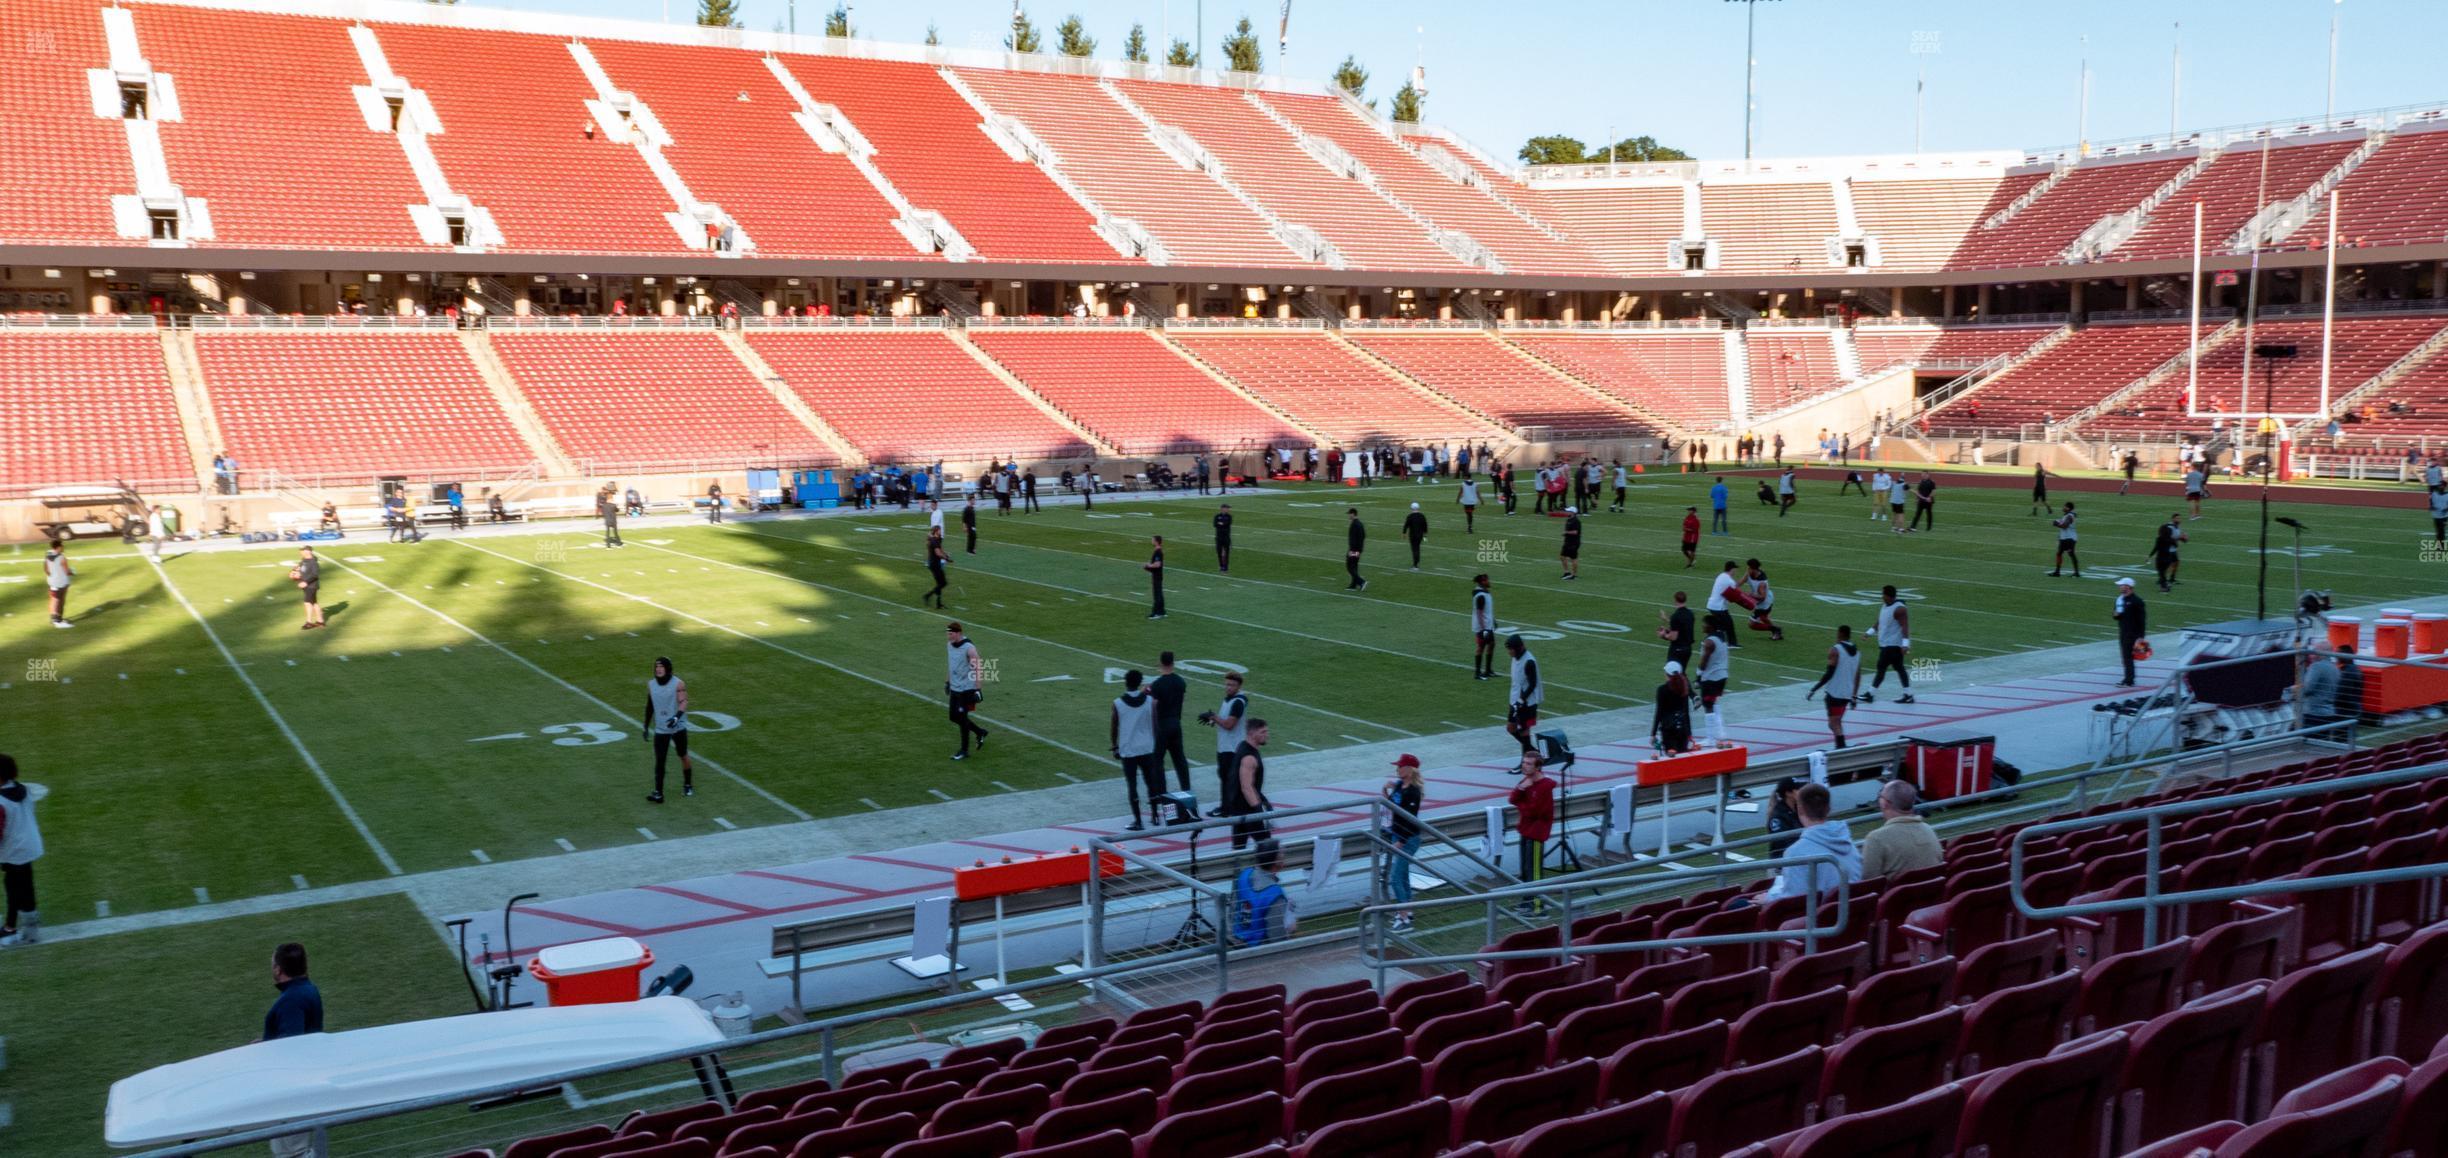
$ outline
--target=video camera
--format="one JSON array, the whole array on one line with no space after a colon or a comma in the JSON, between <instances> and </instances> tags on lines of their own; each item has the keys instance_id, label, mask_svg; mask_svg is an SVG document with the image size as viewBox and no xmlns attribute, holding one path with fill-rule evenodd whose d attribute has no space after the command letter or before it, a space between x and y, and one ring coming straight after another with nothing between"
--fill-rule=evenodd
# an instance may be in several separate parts
<instances>
[{"instance_id":1,"label":"video camera","mask_svg":"<svg viewBox=\"0 0 2448 1158\"><path fill-rule=\"evenodd\" d=\"M1544 766L1553 772L1572 767L1577 757L1570 747L1567 734L1559 729L1534 734L1542 748L1542 761Z\"/></svg>"}]
</instances>

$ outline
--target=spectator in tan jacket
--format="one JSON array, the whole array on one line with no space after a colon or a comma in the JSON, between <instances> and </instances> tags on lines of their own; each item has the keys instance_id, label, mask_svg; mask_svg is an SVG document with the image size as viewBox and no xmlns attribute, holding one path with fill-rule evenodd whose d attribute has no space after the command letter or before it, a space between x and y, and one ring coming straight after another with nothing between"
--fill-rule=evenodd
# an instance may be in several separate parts
<instances>
[{"instance_id":1,"label":"spectator in tan jacket","mask_svg":"<svg viewBox=\"0 0 2448 1158\"><path fill-rule=\"evenodd\" d=\"M1935 866L1943 862L1943 854L1938 836L1915 810L1920 798L1914 784L1896 779L1883 786L1877 799L1885 822L1862 841L1862 876L1864 880Z\"/></svg>"}]
</instances>

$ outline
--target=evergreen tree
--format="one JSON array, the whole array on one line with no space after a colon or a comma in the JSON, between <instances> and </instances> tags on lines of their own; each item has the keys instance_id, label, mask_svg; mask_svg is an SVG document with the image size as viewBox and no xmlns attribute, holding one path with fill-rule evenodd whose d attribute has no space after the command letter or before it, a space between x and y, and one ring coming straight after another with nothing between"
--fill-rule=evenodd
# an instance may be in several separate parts
<instances>
[{"instance_id":1,"label":"evergreen tree","mask_svg":"<svg viewBox=\"0 0 2448 1158\"><path fill-rule=\"evenodd\" d=\"M1042 36L1022 10L1015 9L1011 32L1004 42L1004 47L1017 53L1037 53L1043 50Z\"/></svg>"},{"instance_id":2,"label":"evergreen tree","mask_svg":"<svg viewBox=\"0 0 2448 1158\"><path fill-rule=\"evenodd\" d=\"M696 23L702 26L735 28L740 26L739 0L699 0Z\"/></svg>"},{"instance_id":3,"label":"evergreen tree","mask_svg":"<svg viewBox=\"0 0 2448 1158\"><path fill-rule=\"evenodd\" d=\"M1086 33L1084 23L1078 14L1070 14L1057 27L1057 51L1063 55L1073 57L1088 57L1093 55L1098 43L1097 39Z\"/></svg>"},{"instance_id":4,"label":"evergreen tree","mask_svg":"<svg viewBox=\"0 0 2448 1158\"><path fill-rule=\"evenodd\" d=\"M835 8L826 15L823 34L828 37L848 39L855 35L846 5L837 4Z\"/></svg>"},{"instance_id":5,"label":"evergreen tree","mask_svg":"<svg viewBox=\"0 0 2448 1158\"><path fill-rule=\"evenodd\" d=\"M1148 63L1149 55L1146 35L1143 24L1134 23L1126 37L1122 50L1123 58L1127 61L1143 64Z\"/></svg>"},{"instance_id":6,"label":"evergreen tree","mask_svg":"<svg viewBox=\"0 0 2448 1158\"><path fill-rule=\"evenodd\" d=\"M1194 68L1199 66L1199 57L1187 40L1175 39L1168 49L1165 63L1171 67Z\"/></svg>"},{"instance_id":7,"label":"evergreen tree","mask_svg":"<svg viewBox=\"0 0 2448 1158\"><path fill-rule=\"evenodd\" d=\"M1347 55L1334 71L1331 79L1335 85L1356 99L1364 99L1364 91L1370 76L1368 70L1358 64L1355 56ZM1369 102L1370 107L1374 109L1374 102Z\"/></svg>"},{"instance_id":8,"label":"evergreen tree","mask_svg":"<svg viewBox=\"0 0 2448 1158\"><path fill-rule=\"evenodd\" d=\"M1657 162L1691 160L1693 156L1681 150L1660 144L1652 136L1642 135L1623 139L1614 146L1612 160L1616 162ZM1593 150L1586 160L1593 163L1604 163L1610 159L1607 149Z\"/></svg>"},{"instance_id":9,"label":"evergreen tree","mask_svg":"<svg viewBox=\"0 0 2448 1158\"><path fill-rule=\"evenodd\" d=\"M1424 99L1408 81L1393 97L1390 113L1392 119L1397 122L1416 124L1420 118L1421 106Z\"/></svg>"},{"instance_id":10,"label":"evergreen tree","mask_svg":"<svg viewBox=\"0 0 2448 1158\"><path fill-rule=\"evenodd\" d=\"M1220 46L1226 58L1228 70L1255 74L1262 70L1261 44L1254 33L1252 21L1244 14L1238 22L1232 35L1226 38Z\"/></svg>"}]
</instances>

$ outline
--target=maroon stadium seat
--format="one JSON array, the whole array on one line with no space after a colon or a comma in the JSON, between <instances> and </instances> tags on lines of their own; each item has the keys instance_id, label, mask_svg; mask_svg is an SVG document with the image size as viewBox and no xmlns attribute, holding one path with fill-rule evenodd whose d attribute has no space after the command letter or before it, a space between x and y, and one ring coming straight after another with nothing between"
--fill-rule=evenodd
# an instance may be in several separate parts
<instances>
[{"instance_id":1,"label":"maroon stadium seat","mask_svg":"<svg viewBox=\"0 0 2448 1158\"><path fill-rule=\"evenodd\" d=\"M1346 1158L1353 1155L1369 1158L1435 1158L1443 1151L1450 1129L1450 1108L1442 1098L1431 1098L1370 1116L1340 1120L1308 1137L1294 1153L1301 1158Z\"/></svg>"},{"instance_id":2,"label":"maroon stadium seat","mask_svg":"<svg viewBox=\"0 0 2448 1158\"><path fill-rule=\"evenodd\" d=\"M1457 1146L1474 1141L1497 1142L1531 1130L1545 1123L1574 1116L1593 1107L1598 1098L1600 1067L1595 1060L1585 1058L1556 1067L1489 1082L1454 1102L1452 1143Z\"/></svg>"},{"instance_id":3,"label":"maroon stadium seat","mask_svg":"<svg viewBox=\"0 0 2448 1158\"><path fill-rule=\"evenodd\" d=\"M1829 1051L1821 1085L1822 1101L1829 1116L1877 1108L1897 1102L1945 1081L1956 1054L1963 1016L1960 1008L1950 1007L1914 1020L1855 1032Z\"/></svg>"},{"instance_id":4,"label":"maroon stadium seat","mask_svg":"<svg viewBox=\"0 0 2448 1158\"><path fill-rule=\"evenodd\" d=\"M1657 1092L1576 1117L1547 1123L1514 1138L1504 1147L1505 1158L1651 1158L1666 1153L1671 1135L1674 1104L1670 1094Z\"/></svg>"},{"instance_id":5,"label":"maroon stadium seat","mask_svg":"<svg viewBox=\"0 0 2448 1158\"><path fill-rule=\"evenodd\" d=\"M2246 1081L2252 1030L2263 1006L2267 983L2254 982L2204 996L2147 1023L2133 1033L2122 1076L2119 1121L2120 1145L2129 1148L2160 1141L2204 1121L2243 1118L2248 1102Z\"/></svg>"},{"instance_id":6,"label":"maroon stadium seat","mask_svg":"<svg viewBox=\"0 0 2448 1158\"><path fill-rule=\"evenodd\" d=\"M1716 1021L1692 1029L1648 1037L1624 1046L1602 1063L1602 1101L1629 1101L1655 1092L1679 1090L1721 1069L1730 1032L1725 1022Z\"/></svg>"},{"instance_id":7,"label":"maroon stadium seat","mask_svg":"<svg viewBox=\"0 0 2448 1158\"><path fill-rule=\"evenodd\" d=\"M1139 1158L1229 1158L1272 1145L1284 1136L1285 1104L1281 1094L1269 1091L1252 1095L1241 1100L1188 1112L1165 1114L1152 1129L1136 1140L1135 1149Z\"/></svg>"},{"instance_id":8,"label":"maroon stadium seat","mask_svg":"<svg viewBox=\"0 0 2448 1158\"><path fill-rule=\"evenodd\" d=\"M1989 1158L2104 1158L2109 1154L2112 1115L2128 1045L2126 1033L2110 1030L2065 1044L2046 1056L1990 1070L1971 1083L1957 1142L1967 1154L1984 1154Z\"/></svg>"},{"instance_id":9,"label":"maroon stadium seat","mask_svg":"<svg viewBox=\"0 0 2448 1158\"><path fill-rule=\"evenodd\" d=\"M1734 1148L1803 1127L1814 1103L1824 1052L1813 1045L1777 1059L1742 1068L1725 1070L1688 1085L1676 1098L1673 1131L1676 1147L1692 1147L1700 1154L1722 1154Z\"/></svg>"}]
</instances>

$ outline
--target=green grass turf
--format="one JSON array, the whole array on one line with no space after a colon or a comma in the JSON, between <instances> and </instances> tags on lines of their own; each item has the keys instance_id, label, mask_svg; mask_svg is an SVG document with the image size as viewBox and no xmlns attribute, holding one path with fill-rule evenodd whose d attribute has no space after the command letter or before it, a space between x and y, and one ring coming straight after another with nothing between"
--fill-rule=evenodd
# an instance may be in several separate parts
<instances>
[{"instance_id":1,"label":"green grass turf","mask_svg":"<svg viewBox=\"0 0 2448 1158\"><path fill-rule=\"evenodd\" d=\"M2257 527L2245 488L2229 486L2198 523L2176 594L2149 592L2144 551L2173 500L2078 494L2088 579L2044 579L2055 536L2019 489L1945 488L1939 533L1896 536L1869 520L1870 502L1810 481L1793 515L1779 520L1735 478L1734 536L1703 539L1699 568L1685 570L1676 541L1683 506L1706 503L1703 478L1647 476L1624 514L1590 512L1580 581L1558 579L1556 520L1486 511L1466 534L1450 485L1299 489L1290 496L1240 495L1233 574L1215 574L1207 520L1215 501L1119 502L981 519L981 554L955 554L950 611L922 609L921 513L637 530L623 551L602 550L586 530L403 545L353 539L325 551L329 631L302 633L285 549L174 558L162 572L99 544L80 549L79 628L48 630L32 554L0 561L1 712L27 779L50 786L41 887L50 924L196 904L354 880L496 861L666 838L774 822L1027 789L1111 773L1103 757L1110 682L1169 647L1189 662L1195 709L1211 705L1221 669L1250 670L1250 690L1285 754L1494 725L1502 717L1503 685L1468 680L1467 577L1490 572L1504 623L1535 638L1556 716L1644 701L1656 680L1658 611L1675 588L1703 596L1716 562L1760 555L1777 585L1784 644L1753 635L1733 663L1737 688L1813 680L1835 623L1866 624L1882 582L1914 596L1916 659L1944 663L2089 642L2109 664L2111 566L2145 579L2156 631L2253 614ZM2436 592L2439 569L2417 557L2430 526L2409 494L2405 509L2281 506L2314 526L2305 577L2347 606ZM695 736L707 789L690 808L654 807L642 799L651 756L634 732L655 655L674 656L696 707L740 722ZM996 738L980 759L952 765L940 693L946 616L964 619L994 671L982 711ZM1341 557L1346 504L1361 505L1371 532L1365 594L1346 593ZM1147 535L1171 537L1170 619L1145 619ZM1419 574L1395 529L1409 501L1421 501L1434 525ZM2270 559L2274 610L2288 607L2288 557Z\"/></svg>"},{"instance_id":2,"label":"green grass turf","mask_svg":"<svg viewBox=\"0 0 2448 1158\"><path fill-rule=\"evenodd\" d=\"M13 1105L14 1124L0 1131L0 1153L27 1155L103 1155L103 1114L110 1083L144 1069L256 1040L275 992L269 974L273 947L291 939L307 944L312 975L325 996L327 1027L335 1031L464 1012L471 998L451 967L450 953L403 895L386 897L0 952L0 992L7 995L8 1068L0 1071L0 1101Z\"/></svg>"}]
</instances>

